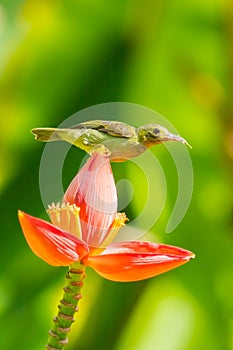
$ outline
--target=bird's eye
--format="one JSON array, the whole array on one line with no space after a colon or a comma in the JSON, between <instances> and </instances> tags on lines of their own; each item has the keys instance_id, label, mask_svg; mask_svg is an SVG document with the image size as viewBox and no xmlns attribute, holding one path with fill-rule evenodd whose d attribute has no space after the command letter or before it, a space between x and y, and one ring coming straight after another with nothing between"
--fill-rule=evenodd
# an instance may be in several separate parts
<instances>
[{"instance_id":1,"label":"bird's eye","mask_svg":"<svg viewBox=\"0 0 233 350\"><path fill-rule=\"evenodd\" d=\"M152 132L155 134L157 134L161 131L157 128L156 128L152 130L154 131Z\"/></svg>"}]
</instances>

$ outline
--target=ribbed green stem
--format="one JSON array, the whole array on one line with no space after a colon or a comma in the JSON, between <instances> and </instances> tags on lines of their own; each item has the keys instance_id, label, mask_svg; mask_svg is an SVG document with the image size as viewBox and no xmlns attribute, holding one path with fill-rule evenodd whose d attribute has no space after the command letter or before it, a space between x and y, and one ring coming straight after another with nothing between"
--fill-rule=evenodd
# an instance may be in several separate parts
<instances>
[{"instance_id":1,"label":"ribbed green stem","mask_svg":"<svg viewBox=\"0 0 233 350\"><path fill-rule=\"evenodd\" d=\"M75 319L74 320L74 315L78 310L77 305L82 296L81 293L81 289L83 285L83 280L85 277L85 267L78 262L72 265L69 269L67 273L66 278L68 282L67 287L63 288L64 292L63 298L60 300L60 304L58 306L58 314L54 317L53 322L53 326L49 333L49 338L45 349L52 350L62 350L68 342L67 336L70 330L70 328Z\"/></svg>"}]
</instances>

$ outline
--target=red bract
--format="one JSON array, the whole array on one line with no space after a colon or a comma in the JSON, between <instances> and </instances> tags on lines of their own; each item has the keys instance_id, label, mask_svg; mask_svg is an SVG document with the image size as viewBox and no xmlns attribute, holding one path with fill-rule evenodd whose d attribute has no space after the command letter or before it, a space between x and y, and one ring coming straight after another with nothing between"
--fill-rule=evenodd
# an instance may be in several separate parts
<instances>
[{"instance_id":1,"label":"red bract","mask_svg":"<svg viewBox=\"0 0 233 350\"><path fill-rule=\"evenodd\" d=\"M64 202L74 204L81 209L79 216L82 229L82 238L91 246L99 246L106 236L109 228L112 223L113 222L117 212L117 194L114 180L108 156L103 153L96 152L87 162L72 181L65 194L63 200Z\"/></svg>"},{"instance_id":2,"label":"red bract","mask_svg":"<svg viewBox=\"0 0 233 350\"><path fill-rule=\"evenodd\" d=\"M20 211L19 212L18 217L26 239L30 247L34 253L49 264L56 266L65 266L69 265L75 261L79 260L88 253L89 249L86 243L75 236L45 221L29 215Z\"/></svg>"},{"instance_id":3,"label":"red bract","mask_svg":"<svg viewBox=\"0 0 233 350\"><path fill-rule=\"evenodd\" d=\"M91 267L103 277L110 280L126 282L141 280L155 276L179 266L185 263L195 256L192 252L177 247L149 242L130 241L128 242L121 242L110 244L100 255L88 255L81 261L86 265Z\"/></svg>"},{"instance_id":4,"label":"red bract","mask_svg":"<svg viewBox=\"0 0 233 350\"><path fill-rule=\"evenodd\" d=\"M98 273L105 278L116 281L135 281L152 277L182 265L195 256L192 252L176 247L148 242L134 241L111 243L126 219L124 214L117 213L117 198L116 189L108 155L104 152L98 151L93 154L73 180L65 193L62 204L52 204L48 210L52 224L19 211L19 220L26 239L33 252L49 264L57 266L67 266L79 260L82 264L91 267Z\"/></svg>"}]
</instances>

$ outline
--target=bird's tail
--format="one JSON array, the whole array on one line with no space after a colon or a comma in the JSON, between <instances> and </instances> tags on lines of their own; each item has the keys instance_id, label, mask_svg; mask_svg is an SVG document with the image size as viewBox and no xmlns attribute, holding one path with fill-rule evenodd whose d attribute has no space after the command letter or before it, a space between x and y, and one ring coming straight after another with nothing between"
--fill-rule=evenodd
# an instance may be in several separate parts
<instances>
[{"instance_id":1,"label":"bird's tail","mask_svg":"<svg viewBox=\"0 0 233 350\"><path fill-rule=\"evenodd\" d=\"M64 129L50 128L35 128L31 130L32 134L34 135L36 140L44 142L57 141L64 139L60 136L60 132L63 131L64 133Z\"/></svg>"}]
</instances>

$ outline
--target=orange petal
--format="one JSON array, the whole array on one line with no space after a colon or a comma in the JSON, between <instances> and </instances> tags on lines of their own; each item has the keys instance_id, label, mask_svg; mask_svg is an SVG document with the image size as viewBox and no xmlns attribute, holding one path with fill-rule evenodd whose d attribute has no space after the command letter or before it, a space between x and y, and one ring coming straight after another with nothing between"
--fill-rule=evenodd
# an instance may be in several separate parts
<instances>
[{"instance_id":1,"label":"orange petal","mask_svg":"<svg viewBox=\"0 0 233 350\"><path fill-rule=\"evenodd\" d=\"M34 253L46 262L51 265L56 266L67 266L74 262L80 260L88 252L88 248L86 244L73 235L68 233L45 221L29 215L19 210L18 215L19 219L23 232L28 244Z\"/></svg>"},{"instance_id":2,"label":"orange petal","mask_svg":"<svg viewBox=\"0 0 233 350\"><path fill-rule=\"evenodd\" d=\"M191 252L182 248L161 244L157 244L149 242L130 241L128 242L120 242L112 244L105 249L100 255L93 255L85 257L82 261L84 264L91 267L104 278L115 281L124 282L136 281L146 279L160 274L182 265L196 256Z\"/></svg>"},{"instance_id":3,"label":"orange petal","mask_svg":"<svg viewBox=\"0 0 233 350\"><path fill-rule=\"evenodd\" d=\"M95 151L70 184L64 196L63 201L68 202L77 206L80 207L80 219L82 230L82 238L89 246L98 247L105 238L111 225L114 220L117 210L117 195L116 188L110 164L109 158L106 154Z\"/></svg>"}]
</instances>

